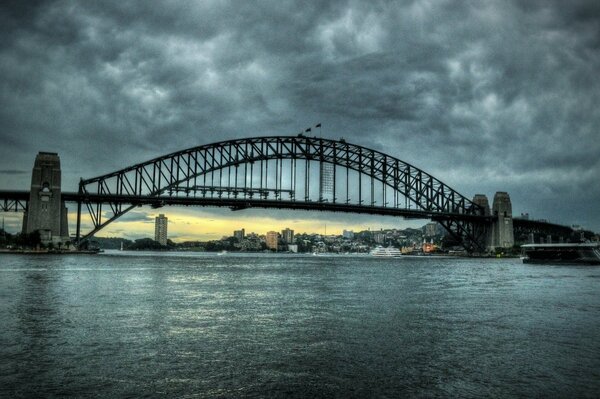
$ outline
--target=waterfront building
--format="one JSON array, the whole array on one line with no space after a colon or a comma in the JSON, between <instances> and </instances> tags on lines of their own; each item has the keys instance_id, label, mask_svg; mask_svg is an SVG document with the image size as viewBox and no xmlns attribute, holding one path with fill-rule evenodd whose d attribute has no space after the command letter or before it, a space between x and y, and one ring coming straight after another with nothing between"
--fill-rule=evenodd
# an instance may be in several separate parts
<instances>
[{"instance_id":1,"label":"waterfront building","mask_svg":"<svg viewBox=\"0 0 600 399\"><path fill-rule=\"evenodd\" d=\"M437 250L437 246L433 243L424 242L422 245L422 251L425 253L429 253L434 252Z\"/></svg>"},{"instance_id":2,"label":"waterfront building","mask_svg":"<svg viewBox=\"0 0 600 399\"><path fill-rule=\"evenodd\" d=\"M425 226L425 236L428 237L433 237L438 235L438 223L434 222L430 222L432 223L427 223Z\"/></svg>"},{"instance_id":3,"label":"waterfront building","mask_svg":"<svg viewBox=\"0 0 600 399\"><path fill-rule=\"evenodd\" d=\"M243 228L240 230L234 230L233 236L240 241L244 239L245 237L245 229Z\"/></svg>"},{"instance_id":4,"label":"waterfront building","mask_svg":"<svg viewBox=\"0 0 600 399\"><path fill-rule=\"evenodd\" d=\"M278 233L274 231L271 231L267 232L265 240L267 248L277 251L278 247Z\"/></svg>"},{"instance_id":5,"label":"waterfront building","mask_svg":"<svg viewBox=\"0 0 600 399\"><path fill-rule=\"evenodd\" d=\"M294 230L292 230L288 228L282 230L281 236L282 234L282 240L287 244L293 244L294 240Z\"/></svg>"},{"instance_id":6,"label":"waterfront building","mask_svg":"<svg viewBox=\"0 0 600 399\"><path fill-rule=\"evenodd\" d=\"M377 232L373 234L373 240L378 244L384 244L386 236L385 237L385 233L381 232Z\"/></svg>"},{"instance_id":7,"label":"waterfront building","mask_svg":"<svg viewBox=\"0 0 600 399\"><path fill-rule=\"evenodd\" d=\"M159 243L164 246L168 245L167 244L167 232L168 218L163 215L165 214L159 214L159 216L155 218L155 241Z\"/></svg>"}]
</instances>

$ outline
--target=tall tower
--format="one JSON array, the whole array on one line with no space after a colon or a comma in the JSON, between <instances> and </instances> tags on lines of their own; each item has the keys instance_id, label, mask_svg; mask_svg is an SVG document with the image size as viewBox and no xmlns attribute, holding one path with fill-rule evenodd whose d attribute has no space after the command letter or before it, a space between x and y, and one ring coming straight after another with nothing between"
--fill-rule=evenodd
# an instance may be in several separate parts
<instances>
[{"instance_id":1,"label":"tall tower","mask_svg":"<svg viewBox=\"0 0 600 399\"><path fill-rule=\"evenodd\" d=\"M281 233L283 241L287 244L293 244L294 240L294 230L292 230L288 228L287 228L283 230L282 231Z\"/></svg>"},{"instance_id":2,"label":"tall tower","mask_svg":"<svg viewBox=\"0 0 600 399\"><path fill-rule=\"evenodd\" d=\"M234 232L233 236L240 241L244 240L245 236L245 229L243 228L240 230L234 230Z\"/></svg>"},{"instance_id":3,"label":"tall tower","mask_svg":"<svg viewBox=\"0 0 600 399\"><path fill-rule=\"evenodd\" d=\"M28 209L24 216L23 227L23 231L27 233L39 231L42 244L54 243L55 244L69 240L67 216L67 209L61 199L61 176L60 159L57 153L39 152L35 160L32 175L29 204Z\"/></svg>"},{"instance_id":4,"label":"tall tower","mask_svg":"<svg viewBox=\"0 0 600 399\"><path fill-rule=\"evenodd\" d=\"M159 214L159 216L155 218L155 241L166 247L167 244L167 232L168 218L163 215L165 214Z\"/></svg>"},{"instance_id":5,"label":"tall tower","mask_svg":"<svg viewBox=\"0 0 600 399\"><path fill-rule=\"evenodd\" d=\"M274 231L270 231L266 233L266 245L268 249L271 249L277 251L278 247L278 233Z\"/></svg>"},{"instance_id":6,"label":"tall tower","mask_svg":"<svg viewBox=\"0 0 600 399\"><path fill-rule=\"evenodd\" d=\"M505 192L497 192L494 197L492 209L492 215L495 218L492 227L491 248L511 248L514 244L514 238L512 212L512 207L509 195Z\"/></svg>"}]
</instances>

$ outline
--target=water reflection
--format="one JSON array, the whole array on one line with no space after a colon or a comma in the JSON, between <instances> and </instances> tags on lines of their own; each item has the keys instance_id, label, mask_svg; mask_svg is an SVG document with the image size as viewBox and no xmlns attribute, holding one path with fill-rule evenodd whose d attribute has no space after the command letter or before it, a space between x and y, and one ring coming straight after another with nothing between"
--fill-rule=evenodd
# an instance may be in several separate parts
<instances>
[{"instance_id":1,"label":"water reflection","mask_svg":"<svg viewBox=\"0 0 600 399\"><path fill-rule=\"evenodd\" d=\"M5 348L7 360L12 360L13 370L6 389L17 394L20 388L18 381L29 380L34 386L38 384L45 385L43 381L45 370L51 370L61 367L52 352L51 347L60 333L62 322L59 310L60 304L56 290L54 277L44 267L38 270L32 269L23 272L17 292L17 297L15 310L16 322L14 326L7 324L8 333L13 339ZM11 326L17 329L14 333L10 331ZM47 259L35 259L44 263Z\"/></svg>"},{"instance_id":2,"label":"water reflection","mask_svg":"<svg viewBox=\"0 0 600 399\"><path fill-rule=\"evenodd\" d=\"M560 396L593 396L600 388L595 371L600 368L600 295L597 289L600 269L533 269L509 260L482 262L458 260L375 260L370 258L225 256L209 257L147 255L79 257L21 258L0 269L0 320L6 325L0 336L0 397L29 396L94 396L101 390L107 396L273 396L277 397L456 396L539 396L544 393Z\"/></svg>"}]
</instances>

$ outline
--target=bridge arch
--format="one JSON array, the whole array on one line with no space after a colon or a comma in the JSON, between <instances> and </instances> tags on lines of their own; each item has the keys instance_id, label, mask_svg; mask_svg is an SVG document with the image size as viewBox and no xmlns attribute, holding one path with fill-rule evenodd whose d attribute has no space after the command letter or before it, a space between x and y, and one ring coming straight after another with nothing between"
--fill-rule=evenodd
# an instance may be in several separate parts
<instances>
[{"instance_id":1,"label":"bridge arch","mask_svg":"<svg viewBox=\"0 0 600 399\"><path fill-rule=\"evenodd\" d=\"M78 240L86 239L134 207L143 204L158 206L173 204L211 206L226 206L236 209L252 207L326 210L346 212L384 214L397 216L430 218L438 221L470 251L483 250L481 225L486 223L484 209L428 173L393 156L342 140L335 140L299 135L258 137L223 141L199 146L168 154L113 172L81 181L79 185L79 193L83 199L78 206ZM81 205L86 206L94 227L90 233L80 236Z\"/></svg>"}]
</instances>

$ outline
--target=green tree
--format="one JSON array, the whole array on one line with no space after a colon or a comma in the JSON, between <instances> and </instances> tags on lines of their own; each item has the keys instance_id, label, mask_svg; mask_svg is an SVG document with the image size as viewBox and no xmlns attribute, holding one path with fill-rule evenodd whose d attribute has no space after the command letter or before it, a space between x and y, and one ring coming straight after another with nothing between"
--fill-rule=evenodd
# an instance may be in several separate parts
<instances>
[{"instance_id":1,"label":"green tree","mask_svg":"<svg viewBox=\"0 0 600 399\"><path fill-rule=\"evenodd\" d=\"M31 233L26 233L18 234L16 240L16 244L19 246L29 248L35 248L41 244L41 240L40 235L38 231L35 231Z\"/></svg>"}]
</instances>

